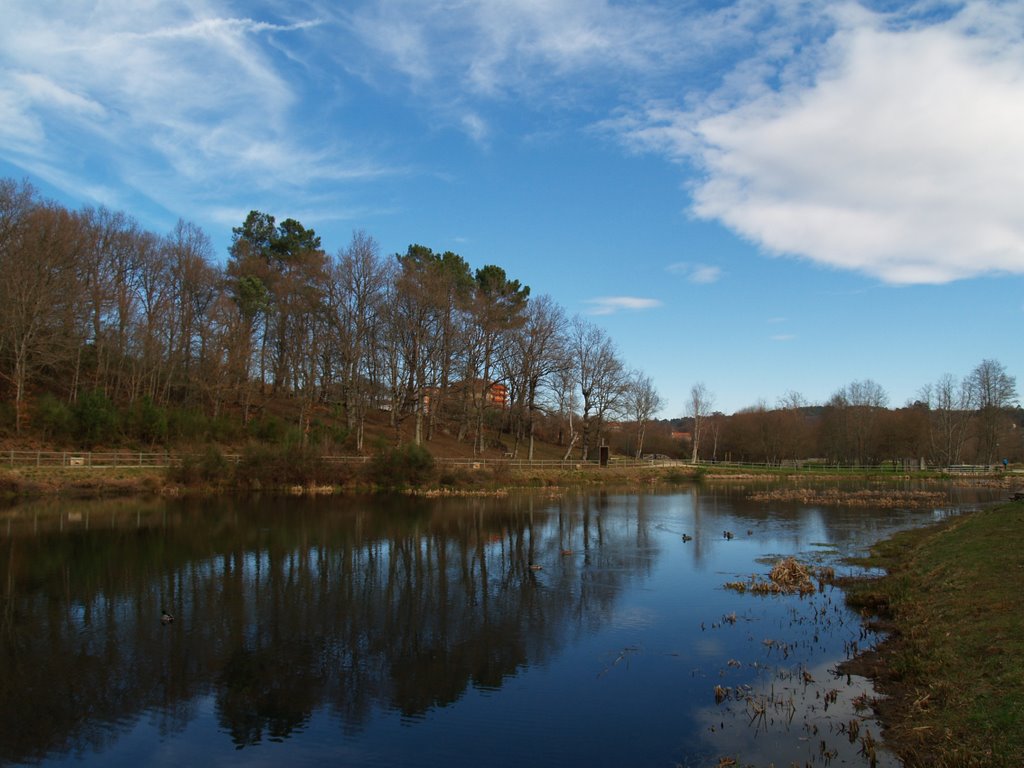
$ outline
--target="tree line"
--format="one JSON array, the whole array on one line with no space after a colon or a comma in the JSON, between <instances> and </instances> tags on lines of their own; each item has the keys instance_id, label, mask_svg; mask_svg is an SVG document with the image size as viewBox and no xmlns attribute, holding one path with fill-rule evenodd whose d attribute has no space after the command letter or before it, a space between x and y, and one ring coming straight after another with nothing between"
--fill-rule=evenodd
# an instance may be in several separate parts
<instances>
[{"instance_id":1,"label":"tree line","mask_svg":"<svg viewBox=\"0 0 1024 768\"><path fill-rule=\"evenodd\" d=\"M792 391L771 408L764 401L729 416L713 410L713 396L703 384L694 385L689 403L689 417L677 426L687 430L687 443L693 459L745 461L774 464L816 458L835 464L875 465L890 461L923 460L936 467L968 463L997 464L1004 460L1016 462L1024 460L1024 412L1019 405L1015 379L998 360L985 359L963 378L949 373L920 388L917 399L900 408L890 408L884 387L871 380L854 381L838 389L824 404L810 404L798 393Z\"/></svg>"},{"instance_id":2,"label":"tree line","mask_svg":"<svg viewBox=\"0 0 1024 768\"><path fill-rule=\"evenodd\" d=\"M127 213L98 208L70 209L42 198L29 183L0 179L0 431L19 441L35 437L81 444L200 442L286 441L333 450L364 451L368 424L385 424L393 442L427 445L441 433L483 453L489 449L533 459L535 440L560 445L559 454L591 458L599 444L636 457L648 450L689 459L779 462L813 457L844 463L876 463L894 458L921 457L943 465L1024 458L1016 381L997 360L985 360L963 378L947 375L923 387L916 403L891 410L883 387L869 380L851 382L818 406L791 392L772 408L763 402L729 416L713 410L713 395L702 382L692 387L684 441L653 420L663 403L652 378L627 366L607 331L583 317L571 316L548 295L537 296L497 264L474 268L458 254L413 243L404 253L382 255L374 238L357 230L348 244L330 254L315 231L292 219L254 210L233 231L227 258L220 264L209 237L198 226L181 220L164 236L145 230Z\"/></svg>"},{"instance_id":3,"label":"tree line","mask_svg":"<svg viewBox=\"0 0 1024 768\"><path fill-rule=\"evenodd\" d=\"M636 452L642 451L644 427L659 408L660 398L651 378L626 366L608 333L582 316L571 317L549 296L537 296L497 264L473 269L459 254L414 244L404 253L382 256L374 238L358 230L347 245L330 254L313 228L255 210L235 229L225 264L218 264L210 238L197 226L181 220L166 236L147 231L126 213L88 207L75 211L42 198L29 183L2 180L0 186L0 376L7 407L3 414L6 431L15 435L71 436L84 444L129 437L161 444L172 437L269 438L262 410L268 400L290 404L291 432L299 441L326 440L362 451L369 417L384 414L397 442L428 443L441 429L481 453L499 442L509 453L531 456L540 426L585 460L603 440L608 423L627 419L637 424Z\"/></svg>"}]
</instances>

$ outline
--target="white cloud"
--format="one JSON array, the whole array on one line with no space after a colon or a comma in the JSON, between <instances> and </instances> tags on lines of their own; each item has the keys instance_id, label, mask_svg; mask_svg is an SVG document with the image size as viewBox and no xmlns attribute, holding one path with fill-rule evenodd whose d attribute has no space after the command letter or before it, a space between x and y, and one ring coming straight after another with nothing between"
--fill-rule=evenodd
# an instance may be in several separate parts
<instances>
[{"instance_id":1,"label":"white cloud","mask_svg":"<svg viewBox=\"0 0 1024 768\"><path fill-rule=\"evenodd\" d=\"M847 10L838 15L839 30L812 57L819 69L813 82L799 77L775 90L765 87L718 111L674 109L657 102L641 115L629 112L610 124L634 144L698 163L705 175L693 188L694 210L701 217L718 220L773 253L800 256L824 265L868 274L890 283L941 283L988 273L1024 273L1024 174L1024 143L1019 138L1024 119L1024 46L1012 33L1024 24L1024 12L977 2L946 22L886 28L885 19Z\"/></svg>"},{"instance_id":2,"label":"white cloud","mask_svg":"<svg viewBox=\"0 0 1024 768\"><path fill-rule=\"evenodd\" d=\"M716 266L697 263L682 262L678 262L670 265L666 268L670 273L684 276L690 282L696 284L711 284L716 282L722 277L722 269Z\"/></svg>"},{"instance_id":3,"label":"white cloud","mask_svg":"<svg viewBox=\"0 0 1024 768\"><path fill-rule=\"evenodd\" d=\"M489 127L484 119L477 114L472 112L467 112L462 117L461 121L463 129L468 136L477 144L485 144L489 133Z\"/></svg>"},{"instance_id":4,"label":"white cloud","mask_svg":"<svg viewBox=\"0 0 1024 768\"><path fill-rule=\"evenodd\" d=\"M694 266L690 274L689 278L692 283L701 284L708 284L716 282L721 278L721 270L718 266L703 265L699 264Z\"/></svg>"},{"instance_id":5,"label":"white cloud","mask_svg":"<svg viewBox=\"0 0 1024 768\"><path fill-rule=\"evenodd\" d=\"M637 311L651 309L661 306L661 302L655 299L624 296L600 297L584 301L591 307L587 314L596 315L608 315L623 311Z\"/></svg>"}]
</instances>

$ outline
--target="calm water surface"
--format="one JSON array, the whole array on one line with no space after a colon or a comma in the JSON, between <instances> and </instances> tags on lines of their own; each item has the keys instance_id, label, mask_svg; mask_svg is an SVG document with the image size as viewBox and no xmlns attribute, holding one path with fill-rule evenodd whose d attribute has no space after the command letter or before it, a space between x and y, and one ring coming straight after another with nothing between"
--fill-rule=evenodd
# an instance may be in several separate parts
<instances>
[{"instance_id":1,"label":"calm water surface","mask_svg":"<svg viewBox=\"0 0 1024 768\"><path fill-rule=\"evenodd\" d=\"M864 735L879 737L879 727L855 702L868 689L863 681L834 674L834 667L854 649L874 642L831 587L811 597L759 597L723 588L726 582L767 574L773 557L790 554L829 565L900 528L917 525L988 501L982 492L953 493L948 507L923 511L845 509L750 502L747 488L689 488L667 492L443 500L325 499L51 502L8 509L0 517L0 763L6 764L468 766L715 766L726 756L744 765L866 765ZM878 766L897 764L881 751ZM163 609L174 615L174 623L161 623Z\"/></svg>"}]
</instances>

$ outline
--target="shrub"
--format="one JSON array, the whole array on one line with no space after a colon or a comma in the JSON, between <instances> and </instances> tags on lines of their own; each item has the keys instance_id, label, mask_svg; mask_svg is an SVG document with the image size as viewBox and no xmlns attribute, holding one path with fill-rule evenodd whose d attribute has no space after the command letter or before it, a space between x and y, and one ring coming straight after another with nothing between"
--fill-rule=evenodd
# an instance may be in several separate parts
<instances>
[{"instance_id":1,"label":"shrub","mask_svg":"<svg viewBox=\"0 0 1024 768\"><path fill-rule=\"evenodd\" d=\"M16 419L15 412L15 407L13 402L0 402L0 432L7 434L12 433L15 429L15 423Z\"/></svg>"},{"instance_id":2,"label":"shrub","mask_svg":"<svg viewBox=\"0 0 1024 768\"><path fill-rule=\"evenodd\" d=\"M190 443L205 442L209 433L209 422L205 415L199 409L191 408L174 408L168 412L168 432L170 437L175 440Z\"/></svg>"},{"instance_id":3,"label":"shrub","mask_svg":"<svg viewBox=\"0 0 1024 768\"><path fill-rule=\"evenodd\" d=\"M456 489L464 489L479 486L481 481L481 473L477 471L473 471L462 468L454 467L448 467L440 472L437 481L438 485L445 488Z\"/></svg>"},{"instance_id":4,"label":"shrub","mask_svg":"<svg viewBox=\"0 0 1024 768\"><path fill-rule=\"evenodd\" d=\"M328 452L342 448L350 436L350 431L344 426L337 426L326 423L318 419L313 419L310 424L308 439L309 444L316 445Z\"/></svg>"},{"instance_id":5,"label":"shrub","mask_svg":"<svg viewBox=\"0 0 1024 768\"><path fill-rule=\"evenodd\" d=\"M232 474L232 465L215 446L210 445L200 456L185 456L180 465L172 466L168 473L169 479L188 485L203 483L218 485L225 485L230 481Z\"/></svg>"},{"instance_id":6,"label":"shrub","mask_svg":"<svg viewBox=\"0 0 1024 768\"><path fill-rule=\"evenodd\" d=\"M329 469L318 450L297 445L279 446L260 446L249 447L243 455L235 473L239 483L255 487L266 485L276 486L324 484L330 477Z\"/></svg>"},{"instance_id":7,"label":"shrub","mask_svg":"<svg viewBox=\"0 0 1024 768\"><path fill-rule=\"evenodd\" d=\"M369 469L370 479L379 486L386 488L403 488L409 486L418 486L426 484L432 478L434 467L434 459L426 448L413 444L407 444L402 446L380 449L371 463Z\"/></svg>"},{"instance_id":8,"label":"shrub","mask_svg":"<svg viewBox=\"0 0 1024 768\"><path fill-rule=\"evenodd\" d=\"M262 416L250 421L247 426L248 431L251 437L260 442L265 443L281 443L284 439L287 431L286 426L280 419L274 416Z\"/></svg>"},{"instance_id":9,"label":"shrub","mask_svg":"<svg viewBox=\"0 0 1024 768\"><path fill-rule=\"evenodd\" d=\"M491 465L492 482L498 485L508 485L512 483L513 477L510 462L502 461L504 462L497 462Z\"/></svg>"},{"instance_id":10,"label":"shrub","mask_svg":"<svg viewBox=\"0 0 1024 768\"><path fill-rule=\"evenodd\" d=\"M91 447L96 444L108 441L115 436L119 425L119 416L114 406L103 391L97 389L86 393L80 396L72 409L74 418L75 434L80 443L86 447Z\"/></svg>"},{"instance_id":11,"label":"shrub","mask_svg":"<svg viewBox=\"0 0 1024 768\"><path fill-rule=\"evenodd\" d=\"M216 417L209 420L209 427L210 435L213 441L221 443L234 443L242 437L244 431L244 427L237 418L222 413Z\"/></svg>"},{"instance_id":12,"label":"shrub","mask_svg":"<svg viewBox=\"0 0 1024 768\"><path fill-rule=\"evenodd\" d=\"M229 475L231 471L231 464L224 456L217 447L211 445L207 447L200 459L200 468L207 480L215 480L219 478L226 479Z\"/></svg>"},{"instance_id":13,"label":"shrub","mask_svg":"<svg viewBox=\"0 0 1024 768\"><path fill-rule=\"evenodd\" d=\"M456 472L455 470L449 469L441 473L438 478L438 485L442 487L451 488L459 487L465 484L466 480L462 473Z\"/></svg>"},{"instance_id":14,"label":"shrub","mask_svg":"<svg viewBox=\"0 0 1024 768\"><path fill-rule=\"evenodd\" d=\"M70 439L75 431L75 416L69 406L51 394L44 394L39 400L36 406L34 418L45 439L59 441Z\"/></svg>"},{"instance_id":15,"label":"shrub","mask_svg":"<svg viewBox=\"0 0 1024 768\"><path fill-rule=\"evenodd\" d=\"M166 409L155 404L150 396L146 395L135 403L131 415L131 431L137 439L152 444L165 442L168 436L169 422L168 414Z\"/></svg>"}]
</instances>

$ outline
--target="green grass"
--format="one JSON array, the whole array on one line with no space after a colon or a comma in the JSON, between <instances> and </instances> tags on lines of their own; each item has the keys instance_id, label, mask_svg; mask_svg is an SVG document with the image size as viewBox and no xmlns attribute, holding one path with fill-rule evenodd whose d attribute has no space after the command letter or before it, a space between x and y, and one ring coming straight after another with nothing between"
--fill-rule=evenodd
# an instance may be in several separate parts
<instances>
[{"instance_id":1,"label":"green grass","mask_svg":"<svg viewBox=\"0 0 1024 768\"><path fill-rule=\"evenodd\" d=\"M881 653L885 669L878 686L893 699L882 711L889 729L887 736L909 766L936 766L941 768L993 766L1024 766L1024 621L1024 503L1013 503L961 517L936 528L904 533L876 547L868 563L888 570L886 577L861 583L850 589L850 603L879 609L893 622L894 636Z\"/></svg>"}]
</instances>

